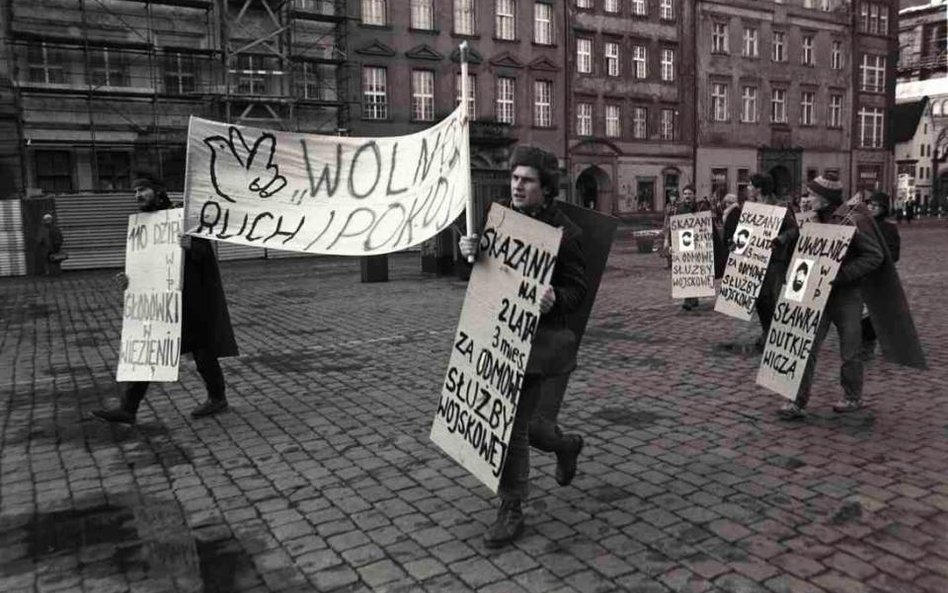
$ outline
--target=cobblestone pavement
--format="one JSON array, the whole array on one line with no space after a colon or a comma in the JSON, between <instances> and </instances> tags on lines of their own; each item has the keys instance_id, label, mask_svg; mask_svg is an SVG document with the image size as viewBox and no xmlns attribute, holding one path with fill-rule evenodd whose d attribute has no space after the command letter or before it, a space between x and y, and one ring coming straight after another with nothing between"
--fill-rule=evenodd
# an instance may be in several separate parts
<instances>
[{"instance_id":1,"label":"cobblestone pavement","mask_svg":"<svg viewBox=\"0 0 948 593\"><path fill-rule=\"evenodd\" d=\"M136 427L113 427L82 419L118 393L113 377L120 326L120 299L106 272L68 273L56 280L7 279L0 282L0 591L160 592L366 591L589 592L948 592L948 315L943 300L948 280L948 225L903 226L903 277L933 370L921 374L876 359L867 366L866 411L840 418L829 409L839 394L835 336L821 358L808 422L779 424L773 414L782 399L753 385L757 359L749 350L756 327L714 313L707 298L698 312L686 313L670 300L668 276L657 256L637 254L628 234L615 247L562 416L564 426L587 436L579 474L571 488L555 486L552 455L534 454L534 489L525 536L512 549L487 551L480 536L495 513L490 493L428 441L428 435L465 287L461 281L423 276L416 255L392 256L390 283L361 285L355 260L287 260L223 263L224 279L242 356L224 361L232 410L216 417L192 421L188 412L205 397L200 379L189 360L183 365L181 383L153 385Z\"/></svg>"}]
</instances>

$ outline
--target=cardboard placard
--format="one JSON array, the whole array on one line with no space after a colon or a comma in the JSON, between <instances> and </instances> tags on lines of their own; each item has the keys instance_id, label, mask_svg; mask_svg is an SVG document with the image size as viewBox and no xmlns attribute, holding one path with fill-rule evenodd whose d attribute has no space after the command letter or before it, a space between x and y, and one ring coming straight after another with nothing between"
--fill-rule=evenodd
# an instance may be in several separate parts
<instances>
[{"instance_id":1,"label":"cardboard placard","mask_svg":"<svg viewBox=\"0 0 948 593\"><path fill-rule=\"evenodd\" d=\"M831 288L831 281L835 278L856 229L852 226L834 225L811 222L802 227L793 257L788 269L786 281L775 310L757 378L757 384L772 390L789 399L795 400Z\"/></svg>"},{"instance_id":2,"label":"cardboard placard","mask_svg":"<svg viewBox=\"0 0 948 593\"><path fill-rule=\"evenodd\" d=\"M787 208L752 202L746 202L743 206L733 238L735 247L729 254L727 264L714 310L739 319L750 320L766 274L772 253L771 242L778 236Z\"/></svg>"},{"instance_id":3,"label":"cardboard placard","mask_svg":"<svg viewBox=\"0 0 948 593\"><path fill-rule=\"evenodd\" d=\"M178 239L182 230L183 210L179 208L130 215L127 237L125 271L129 284L124 293L123 322L117 381L177 381L180 355L182 299L182 250Z\"/></svg>"},{"instance_id":4,"label":"cardboard placard","mask_svg":"<svg viewBox=\"0 0 948 593\"><path fill-rule=\"evenodd\" d=\"M795 212L795 218L799 227L806 223L811 222L817 222L817 215L816 211L810 210L805 211Z\"/></svg>"},{"instance_id":5,"label":"cardboard placard","mask_svg":"<svg viewBox=\"0 0 948 593\"><path fill-rule=\"evenodd\" d=\"M472 270L431 434L432 441L496 493L507 452L523 379L540 315L540 299L551 282L562 231L494 203L490 208L480 242L480 254Z\"/></svg>"},{"instance_id":6,"label":"cardboard placard","mask_svg":"<svg viewBox=\"0 0 948 593\"><path fill-rule=\"evenodd\" d=\"M191 118L188 135L187 173L185 183L186 229L194 236L230 243L312 253L358 256L378 255L398 251L425 241L450 225L464 210L470 191L469 129L459 107L450 116L424 131L406 136L363 138L280 132Z\"/></svg>"},{"instance_id":7,"label":"cardboard placard","mask_svg":"<svg viewBox=\"0 0 948 593\"><path fill-rule=\"evenodd\" d=\"M672 299L714 296L714 265L712 216L710 212L674 215L669 218L669 225L671 236L672 284Z\"/></svg>"}]
</instances>

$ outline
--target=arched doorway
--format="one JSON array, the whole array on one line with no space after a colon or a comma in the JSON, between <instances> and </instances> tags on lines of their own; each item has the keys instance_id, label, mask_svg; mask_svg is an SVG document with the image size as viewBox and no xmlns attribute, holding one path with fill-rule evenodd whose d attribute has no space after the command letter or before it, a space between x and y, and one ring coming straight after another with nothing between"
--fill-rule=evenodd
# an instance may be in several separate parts
<instances>
[{"instance_id":1,"label":"arched doorway","mask_svg":"<svg viewBox=\"0 0 948 593\"><path fill-rule=\"evenodd\" d=\"M597 166L590 166L581 172L576 181L576 191L581 205L594 210L609 210L608 204L611 192L611 181L607 173Z\"/></svg>"},{"instance_id":2,"label":"arched doorway","mask_svg":"<svg viewBox=\"0 0 948 593\"><path fill-rule=\"evenodd\" d=\"M788 195L792 190L793 178L789 170L783 165L778 165L769 170L769 174L774 181L774 196L781 197Z\"/></svg>"}]
</instances>

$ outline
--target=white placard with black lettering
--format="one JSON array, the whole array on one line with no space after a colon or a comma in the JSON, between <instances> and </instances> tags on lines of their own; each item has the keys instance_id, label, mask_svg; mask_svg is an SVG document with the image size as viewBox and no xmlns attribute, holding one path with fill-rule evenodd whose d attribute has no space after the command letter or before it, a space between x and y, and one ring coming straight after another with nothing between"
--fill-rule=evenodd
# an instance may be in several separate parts
<instances>
[{"instance_id":1,"label":"white placard with black lettering","mask_svg":"<svg viewBox=\"0 0 948 593\"><path fill-rule=\"evenodd\" d=\"M841 263L847 252L855 230L852 226L833 225L810 222L802 227L795 251L788 269L785 285L781 292L766 341L765 348L757 377L757 383L791 400L795 399L831 289Z\"/></svg>"},{"instance_id":2,"label":"white placard with black lettering","mask_svg":"<svg viewBox=\"0 0 948 593\"><path fill-rule=\"evenodd\" d=\"M540 315L540 299L551 282L562 231L494 203L490 209L480 243L480 253L471 274L430 438L496 494L509 443L523 379Z\"/></svg>"},{"instance_id":3,"label":"white placard with black lettering","mask_svg":"<svg viewBox=\"0 0 948 593\"><path fill-rule=\"evenodd\" d=\"M179 208L130 215L127 236L125 273L129 281L123 300L123 321L117 381L177 381L180 355L182 293L181 289L182 251L179 238L182 229L183 210Z\"/></svg>"},{"instance_id":4,"label":"white placard with black lettering","mask_svg":"<svg viewBox=\"0 0 948 593\"><path fill-rule=\"evenodd\" d=\"M243 245L320 254L363 256L394 252L422 243L447 227L464 211L470 191L469 127L459 107L440 122L415 134L391 137L347 137L274 131L192 117L189 126L185 189L186 229L194 236Z\"/></svg>"},{"instance_id":5,"label":"white placard with black lettering","mask_svg":"<svg viewBox=\"0 0 948 593\"><path fill-rule=\"evenodd\" d=\"M715 305L715 310L738 319L747 320L751 318L772 254L771 242L778 235L787 208L745 201L733 238L735 248L728 256L727 264Z\"/></svg>"},{"instance_id":6,"label":"white placard with black lettering","mask_svg":"<svg viewBox=\"0 0 948 593\"><path fill-rule=\"evenodd\" d=\"M709 211L671 216L669 220L671 237L672 285L672 298L682 298L714 296L714 265L712 216Z\"/></svg>"}]
</instances>

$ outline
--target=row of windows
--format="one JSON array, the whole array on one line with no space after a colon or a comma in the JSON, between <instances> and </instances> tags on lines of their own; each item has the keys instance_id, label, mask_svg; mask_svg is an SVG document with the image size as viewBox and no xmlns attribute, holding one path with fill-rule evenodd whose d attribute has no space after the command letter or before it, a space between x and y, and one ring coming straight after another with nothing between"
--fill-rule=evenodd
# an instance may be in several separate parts
<instances>
[{"instance_id":1,"label":"row of windows","mask_svg":"<svg viewBox=\"0 0 948 593\"><path fill-rule=\"evenodd\" d=\"M516 41L520 6L516 0L494 0L494 37L501 40ZM533 2L532 16L533 20L533 42L542 45L553 45L555 41L553 6L548 0ZM453 0L453 33L461 35L475 35L478 29L478 18L475 0ZM436 0L410 0L410 28L418 30L436 30ZM362 25L387 26L391 24L389 13L389 0L362 0Z\"/></svg>"},{"instance_id":2,"label":"row of windows","mask_svg":"<svg viewBox=\"0 0 948 593\"><path fill-rule=\"evenodd\" d=\"M731 54L730 24L723 22L716 22L712 24L711 37L711 52L717 54ZM760 57L761 38L759 28L746 26L742 28L741 47L741 56L751 58L756 58ZM787 32L779 30L772 30L770 41L770 59L774 62L789 62L789 53ZM813 33L806 33L801 36L800 49L800 64L808 66L817 66L816 49L817 34ZM833 70L842 70L844 66L843 44L841 40L832 40L830 45L829 64Z\"/></svg>"},{"instance_id":3,"label":"row of windows","mask_svg":"<svg viewBox=\"0 0 948 593\"><path fill-rule=\"evenodd\" d=\"M711 82L711 105L710 116L712 121L726 122L731 120L730 84L724 82ZM758 86L744 84L741 88L740 105L740 123L758 123L760 119L760 105L762 101ZM788 88L772 88L770 96L770 113L769 122L774 123L788 123ZM799 103L800 109L799 124L805 126L817 125L817 108L816 91L800 91ZM830 94L827 103L825 125L831 128L840 128L843 124L843 94Z\"/></svg>"},{"instance_id":4,"label":"row of windows","mask_svg":"<svg viewBox=\"0 0 948 593\"><path fill-rule=\"evenodd\" d=\"M128 54L104 49L89 50L89 82L96 87L149 87L152 83L147 73L139 81L133 80ZM230 71L234 76L236 94L271 95L271 84L281 72L274 58L248 55L237 55L234 68ZM33 83L54 84L72 83L64 50L41 43L29 47L27 51L27 68L29 81ZM164 86L163 91L170 94L190 94L199 90L200 76L199 60L192 55L179 53L166 53L161 58L160 65ZM294 65L294 79L298 96L308 99L336 100L336 75L334 66L303 62Z\"/></svg>"},{"instance_id":5,"label":"row of windows","mask_svg":"<svg viewBox=\"0 0 948 593\"><path fill-rule=\"evenodd\" d=\"M603 74L609 77L629 76L635 79L643 80L649 78L650 74L649 61L649 49L646 45L636 44L631 45L630 59L626 60L622 54L626 53L622 43L618 41L605 41L602 46L603 54L601 70ZM579 74L594 74L593 51L593 39L586 37L576 37L576 69ZM659 73L660 80L664 82L674 82L676 75L676 51L672 48L662 48L660 52Z\"/></svg>"},{"instance_id":6,"label":"row of windows","mask_svg":"<svg viewBox=\"0 0 948 593\"><path fill-rule=\"evenodd\" d=\"M75 191L72 155L69 151L57 150L35 150L34 155L35 171L37 186L48 192ZM98 151L95 158L96 188L104 190L129 189L131 184L132 172L130 153L122 152Z\"/></svg>"},{"instance_id":7,"label":"row of windows","mask_svg":"<svg viewBox=\"0 0 948 593\"><path fill-rule=\"evenodd\" d=\"M610 138L621 138L673 140L677 139L677 120L678 114L677 110L670 108L662 108L658 110L658 122L657 129L650 126L650 109L643 106L633 106L630 111L630 121L625 121L622 106L608 103L603 107L601 131L604 136ZM576 114L575 133L579 136L591 136L595 134L594 125L594 103L581 101L576 103ZM631 134L623 132L630 123Z\"/></svg>"},{"instance_id":8,"label":"row of windows","mask_svg":"<svg viewBox=\"0 0 948 593\"><path fill-rule=\"evenodd\" d=\"M603 12L608 14L623 15L629 15L644 18L649 16L649 0L600 0ZM676 12L675 0L659 0L658 9L658 15L661 20L674 20ZM597 3L593 0L575 0L575 7L582 10L595 10Z\"/></svg>"}]
</instances>

